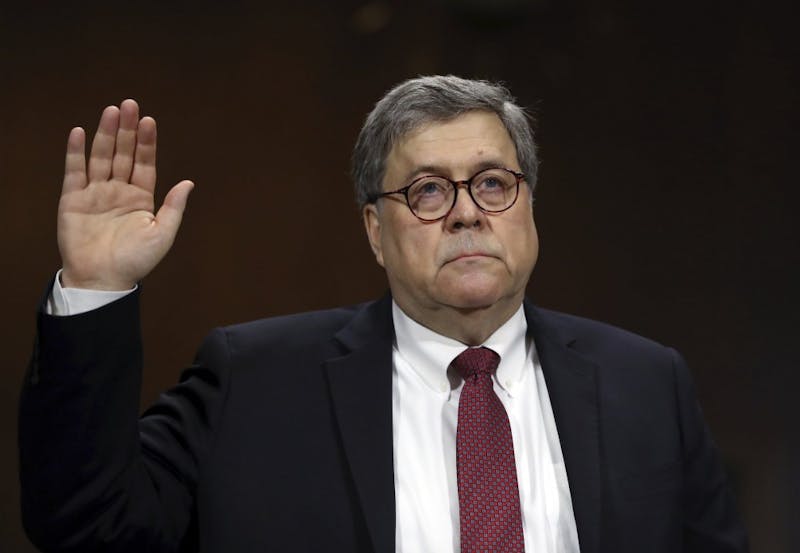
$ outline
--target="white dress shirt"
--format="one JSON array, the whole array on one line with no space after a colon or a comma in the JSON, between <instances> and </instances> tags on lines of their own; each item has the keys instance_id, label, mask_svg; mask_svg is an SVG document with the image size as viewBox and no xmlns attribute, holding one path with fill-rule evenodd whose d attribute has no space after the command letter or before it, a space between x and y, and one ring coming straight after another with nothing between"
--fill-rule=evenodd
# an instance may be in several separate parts
<instances>
[{"instance_id":1,"label":"white dress shirt","mask_svg":"<svg viewBox=\"0 0 800 553\"><path fill-rule=\"evenodd\" d=\"M48 298L45 310L49 315L62 316L75 315L99 308L134 291L137 287L124 291L106 291L61 287L61 269L56 275L51 293Z\"/></svg>"},{"instance_id":2,"label":"white dress shirt","mask_svg":"<svg viewBox=\"0 0 800 553\"><path fill-rule=\"evenodd\" d=\"M459 396L464 381L448 368L452 360L466 348L464 344L436 333L412 320L394 303L393 316L396 340L393 352L393 433L396 504L397 511L396 550L403 553L460 551L459 510L456 465L456 434ZM554 418L544 378L534 344L526 338L527 323L521 305L519 310L482 345L498 353L501 359L494 378L494 389L508 413L512 434L522 513L525 550L531 553L579 553L578 539L567 478Z\"/></svg>"},{"instance_id":3,"label":"white dress shirt","mask_svg":"<svg viewBox=\"0 0 800 553\"><path fill-rule=\"evenodd\" d=\"M464 344L437 334L409 318L393 303L392 312L396 338L393 350L393 431L396 515L396 551L400 553L460 552L459 511L456 466L456 434L458 403L463 380L448 369L452 360L466 348ZM494 389L508 413L512 433L522 512L525 550L530 553L579 553L578 539L565 468L550 401L534 344L526 339L527 322L521 308L483 344L500 355L501 360L494 378ZM46 307L48 313L60 316L74 315L98 308L124 296L134 290L114 292L62 288L59 271Z\"/></svg>"}]
</instances>

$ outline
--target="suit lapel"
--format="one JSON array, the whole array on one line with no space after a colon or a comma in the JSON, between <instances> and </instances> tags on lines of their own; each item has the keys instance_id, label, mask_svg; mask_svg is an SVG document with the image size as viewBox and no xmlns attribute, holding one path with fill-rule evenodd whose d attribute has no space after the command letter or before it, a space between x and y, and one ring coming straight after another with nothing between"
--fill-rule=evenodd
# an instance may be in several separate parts
<instances>
[{"instance_id":1,"label":"suit lapel","mask_svg":"<svg viewBox=\"0 0 800 553\"><path fill-rule=\"evenodd\" d=\"M596 381L596 365L569 347L574 340L550 320L550 316L526 302L525 309L529 332L533 338L540 360L553 410L566 469L578 534L581 553L594 553L598 550L601 510L601 475L599 441L598 403Z\"/></svg>"},{"instance_id":2,"label":"suit lapel","mask_svg":"<svg viewBox=\"0 0 800 553\"><path fill-rule=\"evenodd\" d=\"M362 309L348 326L335 336L346 349L346 355L329 359L324 365L329 384L335 414L346 458L348 462L375 552L388 553L395 550L395 507L393 461L392 390L392 354L393 332L391 313L391 299L388 295L381 300Z\"/></svg>"}]
</instances>

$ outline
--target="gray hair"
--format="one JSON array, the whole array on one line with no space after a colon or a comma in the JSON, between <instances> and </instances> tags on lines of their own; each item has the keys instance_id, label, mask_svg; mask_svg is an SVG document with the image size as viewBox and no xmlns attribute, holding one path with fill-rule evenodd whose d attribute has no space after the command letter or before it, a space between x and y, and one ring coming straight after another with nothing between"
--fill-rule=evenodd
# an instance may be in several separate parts
<instances>
[{"instance_id":1,"label":"gray hair","mask_svg":"<svg viewBox=\"0 0 800 553\"><path fill-rule=\"evenodd\" d=\"M518 106L508 90L499 84L481 80L471 80L450 75L446 76L425 76L403 82L391 89L375 106L368 116L359 134L352 156L352 173L358 205L362 207L383 191L382 184L386 168L386 160L394 144L408 133L428 123L448 121L470 111L488 111L497 114L507 130L516 149L517 157L531 192L535 189L538 170L538 162L532 129L526 112Z\"/></svg>"}]
</instances>

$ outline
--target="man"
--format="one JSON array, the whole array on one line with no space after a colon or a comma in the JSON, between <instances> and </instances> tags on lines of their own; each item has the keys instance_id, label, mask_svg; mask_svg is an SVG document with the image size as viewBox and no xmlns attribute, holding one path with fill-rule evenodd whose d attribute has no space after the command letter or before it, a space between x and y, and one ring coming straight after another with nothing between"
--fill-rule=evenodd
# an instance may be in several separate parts
<instances>
[{"instance_id":1,"label":"man","mask_svg":"<svg viewBox=\"0 0 800 553\"><path fill-rule=\"evenodd\" d=\"M502 86L450 77L421 77L398 85L377 104L362 129L354 154L354 174L368 239L379 264L385 268L392 295L362 306L276 318L220 329L211 334L178 384L137 420L141 357L136 283L153 269L171 246L193 183L184 180L171 190L154 216L155 121L140 116L133 100L104 110L86 170L82 129L70 132L58 230L63 265L38 323L38 336L19 411L23 515L29 536L45 551L366 551L739 552L748 549L717 455L693 395L687 368L675 351L609 326L536 308L523 298L539 246L532 211L537 164L532 134L524 114Z\"/></svg>"}]
</instances>

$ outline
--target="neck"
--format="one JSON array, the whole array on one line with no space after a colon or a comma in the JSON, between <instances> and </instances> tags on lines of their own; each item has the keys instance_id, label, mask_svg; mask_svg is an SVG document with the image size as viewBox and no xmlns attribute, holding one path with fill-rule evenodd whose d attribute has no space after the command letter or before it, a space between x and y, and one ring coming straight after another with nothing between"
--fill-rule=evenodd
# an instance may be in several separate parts
<instances>
[{"instance_id":1,"label":"neck","mask_svg":"<svg viewBox=\"0 0 800 553\"><path fill-rule=\"evenodd\" d=\"M432 310L425 310L411 304L407 304L394 298L398 305L405 314L418 323L441 335L451 338L469 346L477 346L483 344L491 335L514 315L521 305L522 298L516 298L516 301L500 301L487 307L477 308L459 308L447 306L440 306Z\"/></svg>"}]
</instances>

